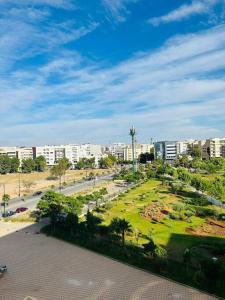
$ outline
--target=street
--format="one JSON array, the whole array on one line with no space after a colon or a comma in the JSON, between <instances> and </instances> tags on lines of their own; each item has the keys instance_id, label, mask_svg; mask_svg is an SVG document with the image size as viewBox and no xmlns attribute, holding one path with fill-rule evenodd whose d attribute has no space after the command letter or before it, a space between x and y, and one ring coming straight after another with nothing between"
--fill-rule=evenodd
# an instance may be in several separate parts
<instances>
[{"instance_id":1,"label":"street","mask_svg":"<svg viewBox=\"0 0 225 300\"><path fill-rule=\"evenodd\" d=\"M90 187L94 187L95 184L98 184L103 182L112 178L112 174L108 174L106 175L100 176L96 179L85 181L78 183L75 184L71 186L67 186L60 190L59 189L55 189L56 192L60 192L67 196L71 195L78 192L82 191ZM31 210L35 209L38 202L43 194L42 195L36 196L30 195L32 196L26 197L24 201L18 198L10 200L8 207L7 205L7 210L16 210L16 208L21 207L26 207L30 210Z\"/></svg>"}]
</instances>

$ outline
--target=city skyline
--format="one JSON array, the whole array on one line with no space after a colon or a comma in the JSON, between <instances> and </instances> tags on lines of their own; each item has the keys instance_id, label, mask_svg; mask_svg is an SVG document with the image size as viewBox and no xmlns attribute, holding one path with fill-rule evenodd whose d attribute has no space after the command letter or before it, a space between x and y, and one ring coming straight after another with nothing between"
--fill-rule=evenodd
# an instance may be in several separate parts
<instances>
[{"instance_id":1,"label":"city skyline","mask_svg":"<svg viewBox=\"0 0 225 300\"><path fill-rule=\"evenodd\" d=\"M0 145L24 145L65 144L73 142L80 143L87 141L91 143L107 144L119 141L129 142L129 129L133 123L137 130L139 142L148 141L152 138L159 140L199 139L224 136L225 130L224 114L225 108L225 80L224 76L225 62L225 8L223 0L198 0L188 1L174 0L171 4L164 0L118 0L114 1L104 0L99 1L95 0L84 3L80 0L34 0L19 2L12 0L0 0L1 27L0 32L0 64L1 130Z\"/></svg>"}]
</instances>

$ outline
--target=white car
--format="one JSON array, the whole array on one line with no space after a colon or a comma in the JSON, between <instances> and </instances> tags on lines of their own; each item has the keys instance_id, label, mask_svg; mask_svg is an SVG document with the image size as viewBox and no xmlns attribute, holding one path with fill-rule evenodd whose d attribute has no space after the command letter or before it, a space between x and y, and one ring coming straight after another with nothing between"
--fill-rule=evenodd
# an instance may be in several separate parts
<instances>
[{"instance_id":1,"label":"white car","mask_svg":"<svg viewBox=\"0 0 225 300\"><path fill-rule=\"evenodd\" d=\"M0 273L3 273L7 271L7 269L6 265L0 265Z\"/></svg>"}]
</instances>

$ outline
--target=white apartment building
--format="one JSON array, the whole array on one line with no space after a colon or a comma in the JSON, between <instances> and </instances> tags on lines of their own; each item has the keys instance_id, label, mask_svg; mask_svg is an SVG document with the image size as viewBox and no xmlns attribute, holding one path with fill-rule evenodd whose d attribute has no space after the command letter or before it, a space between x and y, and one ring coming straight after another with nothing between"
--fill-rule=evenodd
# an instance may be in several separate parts
<instances>
[{"instance_id":1,"label":"white apartment building","mask_svg":"<svg viewBox=\"0 0 225 300\"><path fill-rule=\"evenodd\" d=\"M96 165L97 167L98 163L98 162L102 156L102 150L100 145L86 144L79 145L77 144L70 144L66 145L50 145L35 147L33 147L34 157L40 156L44 156L46 160L46 162L48 166L52 166L56 164L61 158L66 157L72 165L74 168L76 164L76 163L80 161L81 158L93 158L94 156Z\"/></svg>"},{"instance_id":2,"label":"white apartment building","mask_svg":"<svg viewBox=\"0 0 225 300\"><path fill-rule=\"evenodd\" d=\"M0 155L8 155L10 158L17 157L17 147L0 147Z\"/></svg>"},{"instance_id":3,"label":"white apartment building","mask_svg":"<svg viewBox=\"0 0 225 300\"><path fill-rule=\"evenodd\" d=\"M21 163L23 161L21 160L31 159L35 158L33 156L33 148L29 147L31 148L21 147L21 148L17 148L17 156Z\"/></svg>"},{"instance_id":4,"label":"white apartment building","mask_svg":"<svg viewBox=\"0 0 225 300\"><path fill-rule=\"evenodd\" d=\"M2 154L7 155L11 158L17 157L19 160L21 165L22 161L22 160L31 159L29 158L33 159L33 149L30 147L0 147L0 155Z\"/></svg>"},{"instance_id":5,"label":"white apartment building","mask_svg":"<svg viewBox=\"0 0 225 300\"><path fill-rule=\"evenodd\" d=\"M124 160L124 151L125 147L126 147L128 146L124 143L113 143L113 144L107 147L106 146L105 152L108 154L114 155L117 159L121 161Z\"/></svg>"}]
</instances>

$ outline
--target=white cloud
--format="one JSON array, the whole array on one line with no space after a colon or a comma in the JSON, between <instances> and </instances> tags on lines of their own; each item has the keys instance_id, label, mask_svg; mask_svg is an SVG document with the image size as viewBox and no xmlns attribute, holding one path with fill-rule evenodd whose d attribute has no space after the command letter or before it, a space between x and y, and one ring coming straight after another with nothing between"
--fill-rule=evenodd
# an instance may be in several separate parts
<instances>
[{"instance_id":1,"label":"white cloud","mask_svg":"<svg viewBox=\"0 0 225 300\"><path fill-rule=\"evenodd\" d=\"M107 14L107 18L110 20L112 20L118 22L124 22L129 14L130 12L128 8L126 7L130 4L138 2L140 0L102 0L103 7L105 8Z\"/></svg>"},{"instance_id":2,"label":"white cloud","mask_svg":"<svg viewBox=\"0 0 225 300\"><path fill-rule=\"evenodd\" d=\"M1 109L0 116L2 123L1 134L3 141L12 139L18 144L34 144L38 140L39 144L46 143L87 141L108 142L109 136L111 140L121 140L126 137L129 126L134 122L137 127L139 138L143 140L149 137L168 138L204 137L224 135L225 87L225 24L206 31L170 39L161 49L144 53L138 56L134 56L113 67L108 67L100 63L89 61L77 53L67 52L61 53L60 58L55 58L34 70L26 70L13 72L0 80L0 89ZM54 82L50 81L54 74Z\"/></svg>"},{"instance_id":3,"label":"white cloud","mask_svg":"<svg viewBox=\"0 0 225 300\"><path fill-rule=\"evenodd\" d=\"M154 25L152 26L157 26L160 24L173 22L177 22L182 20L187 19L194 15L205 14L211 13L210 12L212 7L219 2L221 2L221 0L194 0L189 4L185 4L172 11L165 15L158 17L152 18L148 20L148 23Z\"/></svg>"}]
</instances>

